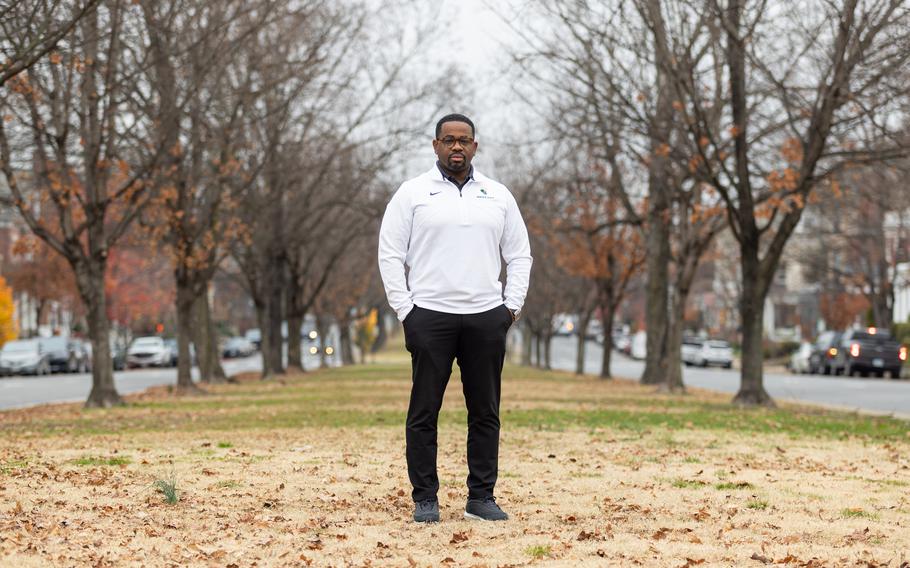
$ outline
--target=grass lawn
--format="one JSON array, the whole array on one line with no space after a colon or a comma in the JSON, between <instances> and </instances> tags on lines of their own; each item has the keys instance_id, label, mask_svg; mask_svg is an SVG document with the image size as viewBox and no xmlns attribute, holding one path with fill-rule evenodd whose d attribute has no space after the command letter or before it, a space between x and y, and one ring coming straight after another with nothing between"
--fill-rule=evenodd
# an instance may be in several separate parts
<instances>
[{"instance_id":1,"label":"grass lawn","mask_svg":"<svg viewBox=\"0 0 910 568\"><path fill-rule=\"evenodd\" d=\"M439 455L441 524L413 525L404 454L404 421L409 389L409 367L404 353L392 352L370 365L313 372L269 383L255 381L209 388L208 396L176 398L161 389L131 398L126 408L85 411L75 404L0 413L0 566L187 566L617 566L763 566L904 566L910 558L910 424L897 420L791 407L774 410L742 410L729 406L729 396L696 391L682 397L659 394L628 380L609 381L509 366L504 374L499 501L513 519L505 523L480 523L461 520L466 492L465 415L456 366L441 418Z\"/></svg>"}]
</instances>

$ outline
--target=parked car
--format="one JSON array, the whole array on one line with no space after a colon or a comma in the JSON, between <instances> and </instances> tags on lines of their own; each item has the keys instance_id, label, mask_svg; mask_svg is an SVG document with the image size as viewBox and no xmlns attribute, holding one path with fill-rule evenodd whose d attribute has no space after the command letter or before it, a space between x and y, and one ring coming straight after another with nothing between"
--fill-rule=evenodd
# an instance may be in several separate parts
<instances>
[{"instance_id":1,"label":"parked car","mask_svg":"<svg viewBox=\"0 0 910 568\"><path fill-rule=\"evenodd\" d=\"M632 340L631 336L627 334L622 333L618 333L613 335L613 346L616 351L626 354L630 352Z\"/></svg>"},{"instance_id":2,"label":"parked car","mask_svg":"<svg viewBox=\"0 0 910 568\"><path fill-rule=\"evenodd\" d=\"M810 360L813 350L813 344L806 342L802 342L797 350L793 352L787 366L791 372L803 374L810 373Z\"/></svg>"},{"instance_id":3,"label":"parked car","mask_svg":"<svg viewBox=\"0 0 910 568\"><path fill-rule=\"evenodd\" d=\"M907 347L901 345L893 339L888 331L871 327L865 330L854 329L846 331L841 338L839 349L832 366L835 373L847 376L859 375L865 377L872 374L882 378L887 371L891 378L899 378L902 365L907 359Z\"/></svg>"},{"instance_id":4,"label":"parked car","mask_svg":"<svg viewBox=\"0 0 910 568\"><path fill-rule=\"evenodd\" d=\"M694 365L703 367L714 366L719 366L728 369L732 367L733 361L733 350L727 341L715 339L709 339L701 342L700 346L696 348L694 344L690 344L689 349L683 351L683 361L688 365ZM687 361L685 357L689 357Z\"/></svg>"},{"instance_id":5,"label":"parked car","mask_svg":"<svg viewBox=\"0 0 910 568\"><path fill-rule=\"evenodd\" d=\"M257 328L247 330L244 337L254 345L257 350L261 348L261 331Z\"/></svg>"},{"instance_id":6,"label":"parked car","mask_svg":"<svg viewBox=\"0 0 910 568\"><path fill-rule=\"evenodd\" d=\"M113 368L115 370L122 370L126 368L127 349L122 344L112 337L110 340L110 350Z\"/></svg>"},{"instance_id":7,"label":"parked car","mask_svg":"<svg viewBox=\"0 0 910 568\"><path fill-rule=\"evenodd\" d=\"M697 354L701 351L704 341L701 339L693 337L684 337L681 346L681 361L687 366L695 365L697 360Z\"/></svg>"},{"instance_id":8,"label":"parked car","mask_svg":"<svg viewBox=\"0 0 910 568\"><path fill-rule=\"evenodd\" d=\"M88 367L88 356L80 340L58 336L39 338L42 350L49 354L51 371L68 373L79 372L85 372Z\"/></svg>"},{"instance_id":9,"label":"parked car","mask_svg":"<svg viewBox=\"0 0 910 568\"><path fill-rule=\"evenodd\" d=\"M244 337L230 337L225 343L222 349L222 356L226 358L245 357L252 355L255 351L255 346Z\"/></svg>"},{"instance_id":10,"label":"parked car","mask_svg":"<svg viewBox=\"0 0 910 568\"><path fill-rule=\"evenodd\" d=\"M826 331L818 336L811 352L809 362L809 372L812 374L821 374L828 375L832 374L834 361L838 353L839 349L842 332L834 331Z\"/></svg>"},{"instance_id":11,"label":"parked car","mask_svg":"<svg viewBox=\"0 0 910 568\"><path fill-rule=\"evenodd\" d=\"M171 351L165 343L163 338L155 336L148 336L135 339L127 350L127 367L131 368L140 367L153 367L151 366L163 367L172 366L172 362Z\"/></svg>"},{"instance_id":12,"label":"parked car","mask_svg":"<svg viewBox=\"0 0 910 568\"><path fill-rule=\"evenodd\" d=\"M50 355L42 350L41 342L37 339L26 339L6 342L0 350L0 372L4 375L24 374L45 375L51 374Z\"/></svg>"},{"instance_id":13,"label":"parked car","mask_svg":"<svg viewBox=\"0 0 910 568\"><path fill-rule=\"evenodd\" d=\"M179 356L178 358L179 352L178 340L175 338L168 338L164 340L166 346L169 350L170 354L170 360L169 365L173 367L177 367ZM189 343L191 365L196 365L196 358L195 347L193 343Z\"/></svg>"},{"instance_id":14,"label":"parked car","mask_svg":"<svg viewBox=\"0 0 910 568\"><path fill-rule=\"evenodd\" d=\"M81 373L91 372L93 364L93 354L91 342L86 340L70 338L70 348L77 356L78 360L77 367L77 371Z\"/></svg>"},{"instance_id":15,"label":"parked car","mask_svg":"<svg viewBox=\"0 0 910 568\"><path fill-rule=\"evenodd\" d=\"M646 356L647 350L647 335L645 331L638 331L632 336L629 354L633 359L643 360Z\"/></svg>"}]
</instances>

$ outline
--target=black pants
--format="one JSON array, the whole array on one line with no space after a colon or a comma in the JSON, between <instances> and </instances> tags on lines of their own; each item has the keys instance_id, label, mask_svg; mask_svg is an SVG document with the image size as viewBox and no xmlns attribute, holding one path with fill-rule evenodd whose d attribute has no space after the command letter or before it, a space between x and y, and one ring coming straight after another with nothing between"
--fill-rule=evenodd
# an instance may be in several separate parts
<instances>
[{"instance_id":1,"label":"black pants","mask_svg":"<svg viewBox=\"0 0 910 568\"><path fill-rule=\"evenodd\" d=\"M404 322L406 346L412 357L412 388L406 426L406 454L409 478L413 487L412 496L415 501L436 498L439 485L437 470L437 421L454 359L458 362L468 414L467 456L469 471L467 482L470 499L493 496L498 470L499 428L499 408L506 335L512 321L511 312L503 305L486 312L464 315L444 313L415 306Z\"/></svg>"}]
</instances>

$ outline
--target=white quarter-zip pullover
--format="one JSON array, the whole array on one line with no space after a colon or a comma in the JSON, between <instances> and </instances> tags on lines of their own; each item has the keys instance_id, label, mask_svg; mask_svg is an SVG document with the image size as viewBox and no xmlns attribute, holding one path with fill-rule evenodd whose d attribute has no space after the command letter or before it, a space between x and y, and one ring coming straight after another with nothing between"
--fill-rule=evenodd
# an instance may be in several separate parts
<instances>
[{"instance_id":1,"label":"white quarter-zip pullover","mask_svg":"<svg viewBox=\"0 0 910 568\"><path fill-rule=\"evenodd\" d=\"M400 321L404 320L415 305L437 311L456 314L470 314L484 312L504 303L510 309L521 309L527 293L532 260L527 230L514 197L505 186L475 171L461 190L444 177L437 166L431 170L402 184L388 204L381 225L378 251L380 271L389 302ZM500 281L501 257L507 262L505 292Z\"/></svg>"}]
</instances>

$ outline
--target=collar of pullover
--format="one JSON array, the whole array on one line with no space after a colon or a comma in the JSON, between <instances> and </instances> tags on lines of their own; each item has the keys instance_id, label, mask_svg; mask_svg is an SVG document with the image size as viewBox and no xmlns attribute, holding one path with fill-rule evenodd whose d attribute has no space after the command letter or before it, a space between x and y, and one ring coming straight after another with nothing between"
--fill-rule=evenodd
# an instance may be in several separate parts
<instances>
[{"instance_id":1,"label":"collar of pullover","mask_svg":"<svg viewBox=\"0 0 910 568\"><path fill-rule=\"evenodd\" d=\"M449 181L456 185L456 187L460 190L470 181L472 181L474 172L473 165L469 168L468 174L463 183L460 182L456 179L446 174L446 173L442 168L437 160L436 165L444 181Z\"/></svg>"}]
</instances>

